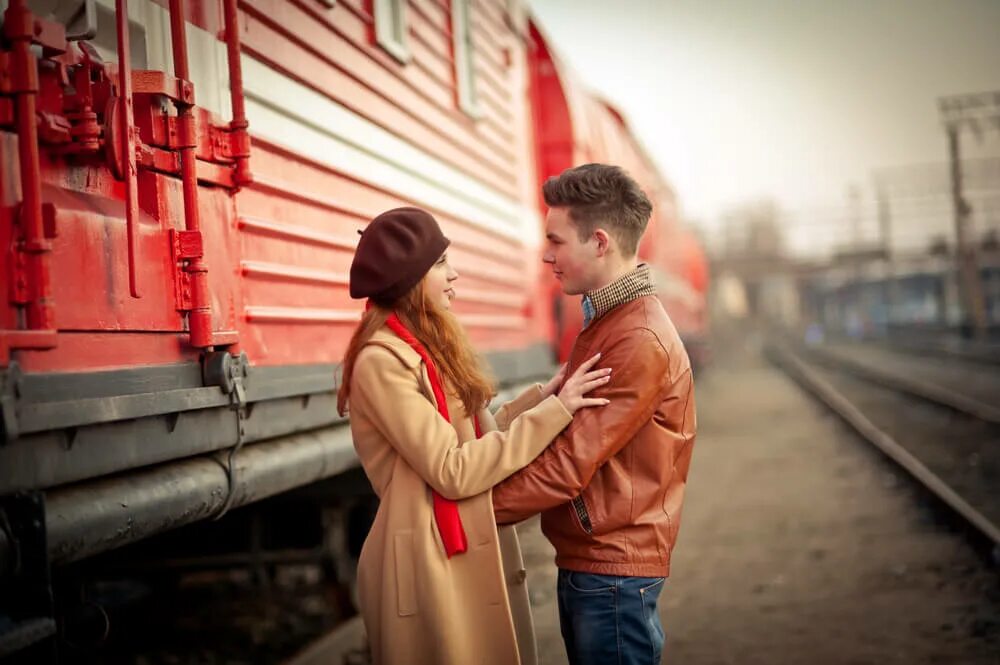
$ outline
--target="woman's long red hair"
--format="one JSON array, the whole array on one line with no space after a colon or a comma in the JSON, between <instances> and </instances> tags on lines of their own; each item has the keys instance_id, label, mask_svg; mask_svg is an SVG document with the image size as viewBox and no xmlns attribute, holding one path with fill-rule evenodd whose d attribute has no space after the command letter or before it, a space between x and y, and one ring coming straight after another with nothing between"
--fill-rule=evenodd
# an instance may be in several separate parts
<instances>
[{"instance_id":1,"label":"woman's long red hair","mask_svg":"<svg viewBox=\"0 0 1000 665\"><path fill-rule=\"evenodd\" d=\"M354 365L359 353L375 332L383 326L390 313L394 311L406 327L428 351L445 383L445 389L457 395L470 416L486 406L495 393L493 381L480 358L473 349L463 329L453 314L437 305L426 296L424 285L423 280L389 308L374 305L365 312L348 345L342 365L342 381L338 394L337 408L341 416L347 414Z\"/></svg>"}]
</instances>

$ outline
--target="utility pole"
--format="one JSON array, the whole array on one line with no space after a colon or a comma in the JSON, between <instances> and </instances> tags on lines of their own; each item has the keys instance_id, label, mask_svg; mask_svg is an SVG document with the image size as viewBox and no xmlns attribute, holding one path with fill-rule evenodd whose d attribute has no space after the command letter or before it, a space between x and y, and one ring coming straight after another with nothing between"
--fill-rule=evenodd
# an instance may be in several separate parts
<instances>
[{"instance_id":1,"label":"utility pole","mask_svg":"<svg viewBox=\"0 0 1000 665\"><path fill-rule=\"evenodd\" d=\"M985 338L987 324L982 285L975 240L971 235L969 220L971 208L964 196L961 157L961 130L968 127L978 134L992 125L1000 129L1000 91L988 93L963 95L940 98L939 105L948 138L953 209L956 238L956 258L965 319L972 327L974 336L980 340Z\"/></svg>"},{"instance_id":2,"label":"utility pole","mask_svg":"<svg viewBox=\"0 0 1000 665\"><path fill-rule=\"evenodd\" d=\"M847 193L851 226L851 250L856 256L860 255L862 244L861 219L861 190L857 184L853 183L848 186Z\"/></svg>"},{"instance_id":3,"label":"utility pole","mask_svg":"<svg viewBox=\"0 0 1000 665\"><path fill-rule=\"evenodd\" d=\"M892 247L892 213L886 184L882 178L875 176L874 181L874 186L877 205L877 210L881 244L886 263L888 289L886 295L887 324L891 324L893 319L893 312L898 302L898 287L895 262L895 258Z\"/></svg>"}]
</instances>

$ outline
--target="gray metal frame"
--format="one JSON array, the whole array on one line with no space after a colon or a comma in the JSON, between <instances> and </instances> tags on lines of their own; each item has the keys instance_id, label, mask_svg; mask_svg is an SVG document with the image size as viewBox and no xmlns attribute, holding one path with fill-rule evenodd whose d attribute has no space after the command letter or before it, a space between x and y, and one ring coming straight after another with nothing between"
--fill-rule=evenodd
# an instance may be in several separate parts
<instances>
[{"instance_id":1,"label":"gray metal frame","mask_svg":"<svg viewBox=\"0 0 1000 665\"><path fill-rule=\"evenodd\" d=\"M81 374L19 375L15 364L0 377L0 384L16 385L4 408L16 417L16 435L0 443L0 497L24 491L45 490L50 554L54 563L66 563L216 514L227 506L235 507L342 473L358 464L345 420L336 414L337 365L294 366L230 370L237 359L215 357L226 362L211 372L193 364ZM550 375L554 368L548 347L541 345L524 350L495 353L487 357L501 386ZM0 538L0 561L14 544ZM237 385L245 394L237 416ZM239 444L239 454L225 455ZM206 378L223 385L205 385Z\"/></svg>"}]
</instances>

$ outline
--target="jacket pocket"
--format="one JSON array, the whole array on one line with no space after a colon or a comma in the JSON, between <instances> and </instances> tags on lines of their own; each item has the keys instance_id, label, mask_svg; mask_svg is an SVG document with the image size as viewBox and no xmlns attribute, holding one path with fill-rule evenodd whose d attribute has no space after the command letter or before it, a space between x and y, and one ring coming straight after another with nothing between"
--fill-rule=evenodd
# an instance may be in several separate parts
<instances>
[{"instance_id":1,"label":"jacket pocket","mask_svg":"<svg viewBox=\"0 0 1000 665\"><path fill-rule=\"evenodd\" d=\"M581 494L572 500L571 504L577 518L578 523L584 532L589 535L593 534L593 525L589 510Z\"/></svg>"},{"instance_id":2,"label":"jacket pocket","mask_svg":"<svg viewBox=\"0 0 1000 665\"><path fill-rule=\"evenodd\" d=\"M394 534L394 552L397 594L397 608L399 616L410 616L416 614L416 599L414 554L413 531L401 531Z\"/></svg>"}]
</instances>

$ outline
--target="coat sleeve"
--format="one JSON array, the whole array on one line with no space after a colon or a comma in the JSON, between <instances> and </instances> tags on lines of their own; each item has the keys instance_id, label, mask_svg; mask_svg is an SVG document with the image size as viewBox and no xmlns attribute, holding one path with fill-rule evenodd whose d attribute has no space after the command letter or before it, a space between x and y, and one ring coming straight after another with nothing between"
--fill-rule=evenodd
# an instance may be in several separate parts
<instances>
[{"instance_id":1,"label":"coat sleeve","mask_svg":"<svg viewBox=\"0 0 1000 665\"><path fill-rule=\"evenodd\" d=\"M352 375L352 410L357 414L363 414L418 474L446 499L459 500L482 493L535 458L573 418L556 397L548 398L513 421L507 432L493 431L463 445L452 425L442 417L421 390L418 377L404 367L392 353L371 345L359 354Z\"/></svg>"},{"instance_id":2,"label":"coat sleeve","mask_svg":"<svg viewBox=\"0 0 1000 665\"><path fill-rule=\"evenodd\" d=\"M492 495L497 524L514 523L571 500L581 493L601 466L624 447L650 419L662 401L665 387L669 384L669 365L667 353L653 334L645 330L638 330L621 339L612 348L602 350L601 367L612 367L611 380L604 386L594 390L587 396L608 398L609 405L578 410L572 424L540 455L529 465L511 476L494 488Z\"/></svg>"},{"instance_id":3,"label":"coat sleeve","mask_svg":"<svg viewBox=\"0 0 1000 665\"><path fill-rule=\"evenodd\" d=\"M538 405L542 400L542 388L541 384L536 383L530 386L514 399L502 405L496 412L494 416L498 429L506 431L509 427L511 422L520 414Z\"/></svg>"}]
</instances>

